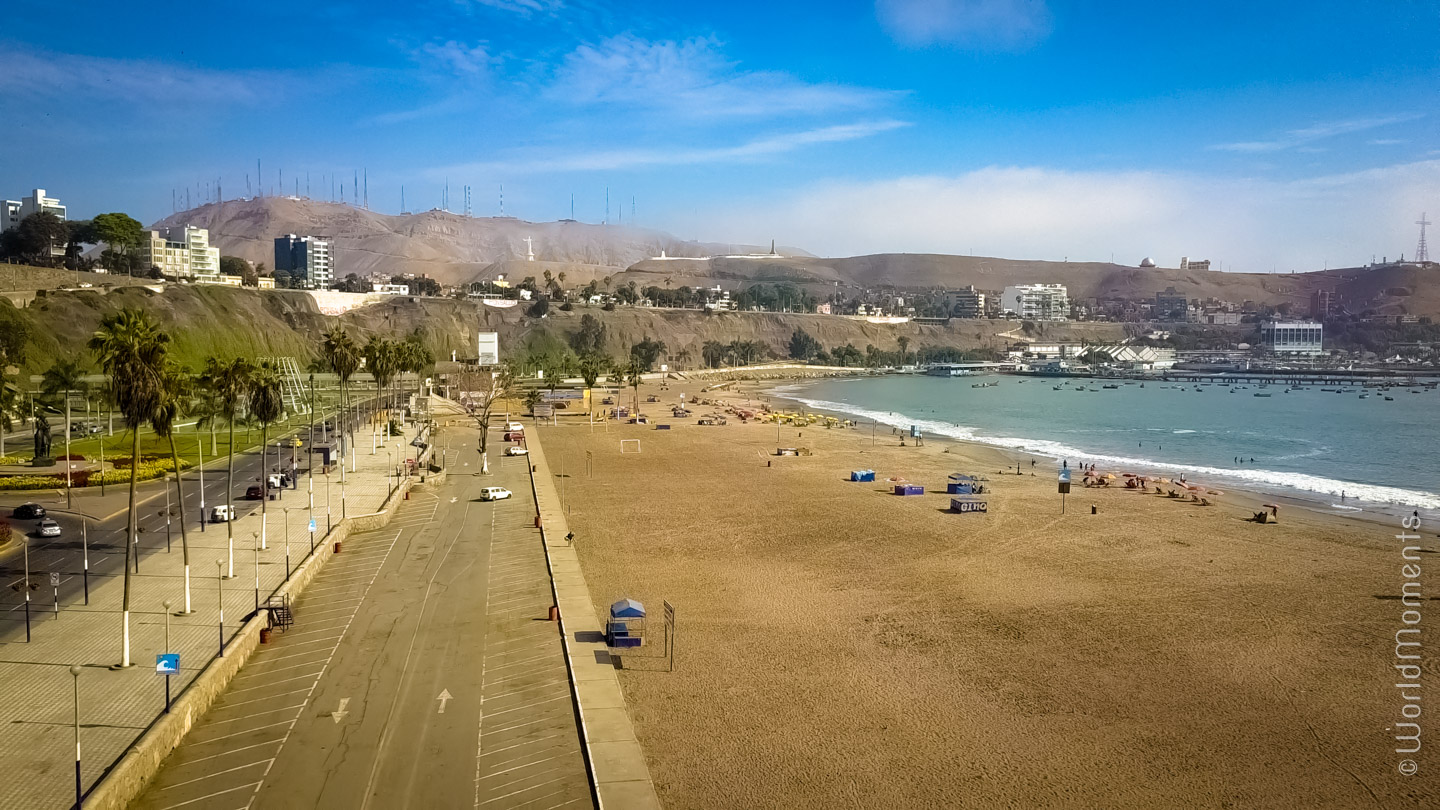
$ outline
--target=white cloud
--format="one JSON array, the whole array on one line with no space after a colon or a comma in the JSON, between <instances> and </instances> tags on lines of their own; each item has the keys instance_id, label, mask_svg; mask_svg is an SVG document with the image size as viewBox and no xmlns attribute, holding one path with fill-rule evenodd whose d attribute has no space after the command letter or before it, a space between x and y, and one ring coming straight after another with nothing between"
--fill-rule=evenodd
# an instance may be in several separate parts
<instances>
[{"instance_id":1,"label":"white cloud","mask_svg":"<svg viewBox=\"0 0 1440 810\"><path fill-rule=\"evenodd\" d=\"M1386 146L1407 144L1409 139L1385 138L1381 139L1373 139L1366 141L1367 145Z\"/></svg>"},{"instance_id":2,"label":"white cloud","mask_svg":"<svg viewBox=\"0 0 1440 810\"><path fill-rule=\"evenodd\" d=\"M868 182L831 182L779 198L728 200L723 207L699 212L695 221L665 223L671 230L738 242L754 242L773 237L822 255L840 256L882 252L931 252L1058 260L1110 260L1133 265L1146 255L1173 266L1181 255L1209 257L1228 270L1267 272L1363 264L1374 254L1396 255L1413 249L1415 215L1440 187L1440 159L1288 182L1156 172L1075 172L1038 168L991 167L957 176L915 176Z\"/></svg>"},{"instance_id":3,"label":"white cloud","mask_svg":"<svg viewBox=\"0 0 1440 810\"><path fill-rule=\"evenodd\" d=\"M560 0L461 0L461 6L478 5L497 10L518 14L525 17L529 17L538 14L556 14L565 6Z\"/></svg>"},{"instance_id":4,"label":"white cloud","mask_svg":"<svg viewBox=\"0 0 1440 810\"><path fill-rule=\"evenodd\" d=\"M816 113L870 107L894 97L895 93L846 85L806 82L783 72L744 72L723 57L718 42L711 38L693 38L682 41L649 41L627 33L592 44L583 44L565 57L545 95L552 100L579 105L621 105L658 110L680 117L769 116L796 113Z\"/></svg>"},{"instance_id":5,"label":"white cloud","mask_svg":"<svg viewBox=\"0 0 1440 810\"><path fill-rule=\"evenodd\" d=\"M1322 123L1299 129L1291 130L1279 137L1269 140L1216 144L1213 149L1246 153L1268 153L1301 148L1318 141L1410 121L1423 117L1420 113L1362 118Z\"/></svg>"},{"instance_id":6,"label":"white cloud","mask_svg":"<svg viewBox=\"0 0 1440 810\"><path fill-rule=\"evenodd\" d=\"M985 50L1002 50L1019 49L1043 40L1051 31L1052 22L1049 10L1044 0L876 0L876 15L883 27L900 43L911 46L948 45Z\"/></svg>"},{"instance_id":7,"label":"white cloud","mask_svg":"<svg viewBox=\"0 0 1440 810\"><path fill-rule=\"evenodd\" d=\"M63 96L67 102L108 103L168 108L210 103L230 105L259 103L268 100L294 83L289 76L277 72L232 70L216 71L139 59L119 59L30 50L22 46L5 46L4 70L0 70L0 97L12 96L47 101Z\"/></svg>"},{"instance_id":8,"label":"white cloud","mask_svg":"<svg viewBox=\"0 0 1440 810\"><path fill-rule=\"evenodd\" d=\"M833 126L754 139L737 145L707 148L682 147L600 151L585 153L566 152L558 155L521 154L512 159L471 163L428 170L427 176L434 178L472 173L504 173L510 176L571 171L602 171L651 167L753 162L795 151L808 146L857 140L907 126L905 121L886 120Z\"/></svg>"},{"instance_id":9,"label":"white cloud","mask_svg":"<svg viewBox=\"0 0 1440 810\"><path fill-rule=\"evenodd\" d=\"M452 40L442 43L430 43L423 46L421 52L454 73L463 77L474 78L486 77L493 66L499 63L498 59L490 54L485 44L470 45Z\"/></svg>"}]
</instances>

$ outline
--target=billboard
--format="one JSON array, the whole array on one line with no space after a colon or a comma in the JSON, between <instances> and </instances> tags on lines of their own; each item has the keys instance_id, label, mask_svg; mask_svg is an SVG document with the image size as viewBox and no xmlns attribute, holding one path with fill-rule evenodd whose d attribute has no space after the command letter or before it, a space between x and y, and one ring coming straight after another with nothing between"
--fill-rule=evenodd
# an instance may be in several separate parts
<instances>
[{"instance_id":1,"label":"billboard","mask_svg":"<svg viewBox=\"0 0 1440 810\"><path fill-rule=\"evenodd\" d=\"M500 356L497 332L479 332L477 338L477 354L480 365L497 365L500 361Z\"/></svg>"},{"instance_id":2,"label":"billboard","mask_svg":"<svg viewBox=\"0 0 1440 810\"><path fill-rule=\"evenodd\" d=\"M580 389L557 389L542 391L541 396L542 401L550 402L563 401L583 401L585 392Z\"/></svg>"}]
</instances>

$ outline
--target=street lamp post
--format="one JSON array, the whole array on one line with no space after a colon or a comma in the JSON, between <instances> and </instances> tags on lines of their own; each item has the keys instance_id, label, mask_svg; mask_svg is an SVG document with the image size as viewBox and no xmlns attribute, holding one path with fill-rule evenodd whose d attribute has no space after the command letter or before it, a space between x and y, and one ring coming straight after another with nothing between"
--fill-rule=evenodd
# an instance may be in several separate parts
<instances>
[{"instance_id":1,"label":"street lamp post","mask_svg":"<svg viewBox=\"0 0 1440 810\"><path fill-rule=\"evenodd\" d=\"M85 605L89 605L88 576L88 524L83 514L81 519L82 527L82 541L83 577Z\"/></svg>"},{"instance_id":2,"label":"street lamp post","mask_svg":"<svg viewBox=\"0 0 1440 810\"><path fill-rule=\"evenodd\" d=\"M327 534L331 531L332 527L331 520L330 484L330 481L328 465L325 471L326 499ZM312 539L312 553L313 551L313 537Z\"/></svg>"},{"instance_id":3,"label":"street lamp post","mask_svg":"<svg viewBox=\"0 0 1440 810\"><path fill-rule=\"evenodd\" d=\"M172 601L166 600L162 603L165 611L165 635L164 652L168 655L170 651L169 642L169 630ZM171 704L171 692L170 675L167 670L165 677L165 712L170 714Z\"/></svg>"},{"instance_id":4,"label":"street lamp post","mask_svg":"<svg viewBox=\"0 0 1440 810\"><path fill-rule=\"evenodd\" d=\"M24 540L24 579L22 585L25 595L25 607L27 643L31 642L30 590L31 591L29 560L29 539L27 534Z\"/></svg>"},{"instance_id":5,"label":"street lamp post","mask_svg":"<svg viewBox=\"0 0 1440 810\"><path fill-rule=\"evenodd\" d=\"M165 475L165 480L166 486L164 487L166 500L165 512L164 513L165 519L167 546L167 553L172 552L172 541L171 518L172 508L170 498L170 488L168 484L169 475ZM178 480L179 473L178 468L175 473Z\"/></svg>"},{"instance_id":6,"label":"street lamp post","mask_svg":"<svg viewBox=\"0 0 1440 810\"><path fill-rule=\"evenodd\" d=\"M219 587L218 591L219 597L218 601L219 609L219 652L217 657L223 657L224 653L225 641L223 626L224 626L223 587L225 559L217 559L216 563L217 567L217 579Z\"/></svg>"},{"instance_id":7,"label":"street lamp post","mask_svg":"<svg viewBox=\"0 0 1440 810\"><path fill-rule=\"evenodd\" d=\"M288 528L289 524L288 517L288 513L292 509L286 506L282 511L285 524L284 539L284 546L286 565L286 579L289 579L291 572L291 568L288 539Z\"/></svg>"},{"instance_id":8,"label":"street lamp post","mask_svg":"<svg viewBox=\"0 0 1440 810\"><path fill-rule=\"evenodd\" d=\"M203 444L203 440L197 437L197 451L199 463L199 497L200 523L202 534L205 530L206 519L205 510L204 466Z\"/></svg>"},{"instance_id":9,"label":"street lamp post","mask_svg":"<svg viewBox=\"0 0 1440 810\"><path fill-rule=\"evenodd\" d=\"M73 722L75 745L75 784L76 810L82 808L83 792L81 765L80 729L79 718L79 700L78 679L81 672L81 667L77 665L72 665L69 670L73 677L74 687L74 724Z\"/></svg>"},{"instance_id":10,"label":"street lamp post","mask_svg":"<svg viewBox=\"0 0 1440 810\"><path fill-rule=\"evenodd\" d=\"M260 578L259 562L261 549L259 544L260 538L260 532L252 532L254 555L254 563L255 607L258 612L259 606Z\"/></svg>"}]
</instances>

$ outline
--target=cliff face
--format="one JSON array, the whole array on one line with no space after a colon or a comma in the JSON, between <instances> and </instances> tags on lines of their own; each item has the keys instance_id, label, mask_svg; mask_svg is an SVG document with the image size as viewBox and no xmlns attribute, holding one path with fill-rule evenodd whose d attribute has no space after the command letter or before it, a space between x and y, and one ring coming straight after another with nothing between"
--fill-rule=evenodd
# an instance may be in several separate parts
<instances>
[{"instance_id":1,"label":"cliff face","mask_svg":"<svg viewBox=\"0 0 1440 810\"><path fill-rule=\"evenodd\" d=\"M498 331L503 355L510 358L530 350L553 351L566 346L586 313L598 318L607 330L606 349L617 358L627 355L631 345L648 337L663 341L672 357L687 351L690 364L699 364L703 342L760 341L780 357L786 356L792 332L802 328L830 349L848 343L863 351L867 344L893 351L904 336L913 350L933 345L966 349L1004 346L1011 338L1002 334L1018 327L1014 321L952 321L944 327L913 324L881 325L839 317L770 313L705 313L693 310L577 308L569 313L553 307L545 319L526 318L523 307L495 308L472 301L400 297L352 310L337 318L322 314L309 294L297 291L261 291L210 286L171 286L161 294L144 287L129 287L104 294L90 290L51 293L16 311L30 330L31 342L22 374L37 374L64 356L90 357L84 345L106 315L124 308L140 308L152 313L172 338L172 355L179 363L197 371L209 356L294 357L303 367L318 355L322 333L337 323L344 324L362 344L372 335L400 338L418 331L439 359L475 357L477 332ZM1110 341L1124 336L1120 324L1046 324L1040 339ZM0 298L0 307L12 306Z\"/></svg>"}]
</instances>

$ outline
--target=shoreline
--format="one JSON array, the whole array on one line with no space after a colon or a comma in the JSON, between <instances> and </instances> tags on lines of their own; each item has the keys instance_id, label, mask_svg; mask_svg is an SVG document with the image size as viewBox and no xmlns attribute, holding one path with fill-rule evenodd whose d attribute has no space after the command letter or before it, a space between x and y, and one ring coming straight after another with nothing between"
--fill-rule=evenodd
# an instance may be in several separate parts
<instances>
[{"instance_id":1,"label":"shoreline","mask_svg":"<svg viewBox=\"0 0 1440 810\"><path fill-rule=\"evenodd\" d=\"M1360 522L1366 525L1393 527L1404 516L1423 507L1353 498L1346 499L1351 503L1364 504L1353 510L1335 508L1334 496L1316 491L1278 485L1272 490L1226 477L1223 483L1226 502L1242 502L1253 506L1253 511L1259 511L1262 504L1271 502L1300 509L1310 514L1327 518ZM850 420L863 420L864 416L848 411L811 405L802 400L795 391L781 391L788 386L818 382L826 377L798 376L789 379L757 381L753 394L792 404L798 410L838 416ZM936 433L926 436L975 451L987 450L1019 462L1034 460L1052 465L1061 458L1050 454ZM1152 462L1148 464L1142 462L1129 465L1139 472L1152 472L1172 478L1174 473L1165 469L1163 463ZM1076 481L1072 495L1083 494L1086 489ZM897 426L876 420L874 424L899 430ZM1074 459L1079 463L1088 463L1085 456ZM1357 486L1382 486L1353 482ZM1094 458L1105 458L1105 454L1097 453Z\"/></svg>"}]
</instances>

